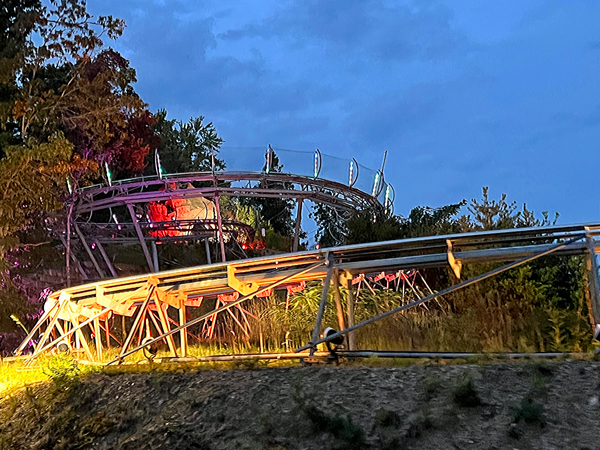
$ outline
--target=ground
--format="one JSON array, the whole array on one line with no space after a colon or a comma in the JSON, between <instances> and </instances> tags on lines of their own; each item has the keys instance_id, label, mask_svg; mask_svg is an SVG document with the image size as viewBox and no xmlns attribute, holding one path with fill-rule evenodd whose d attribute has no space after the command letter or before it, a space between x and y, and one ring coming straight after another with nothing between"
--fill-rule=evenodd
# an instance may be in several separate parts
<instances>
[{"instance_id":1,"label":"ground","mask_svg":"<svg viewBox=\"0 0 600 450\"><path fill-rule=\"evenodd\" d=\"M271 368L204 369L187 367L178 371L153 370L140 373L104 372L89 375L78 380L60 379L31 387L6 397L0 403L0 449L200 449L413 449L600 449L597 428L600 411L600 362L567 360L563 361L495 362L450 365L433 363L378 367L353 365Z\"/></svg>"}]
</instances>

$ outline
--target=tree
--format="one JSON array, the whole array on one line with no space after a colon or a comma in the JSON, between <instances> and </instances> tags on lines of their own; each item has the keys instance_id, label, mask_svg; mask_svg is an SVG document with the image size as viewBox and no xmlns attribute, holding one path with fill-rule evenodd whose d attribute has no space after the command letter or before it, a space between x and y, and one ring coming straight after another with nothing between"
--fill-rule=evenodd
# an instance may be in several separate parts
<instances>
[{"instance_id":1,"label":"tree","mask_svg":"<svg viewBox=\"0 0 600 450\"><path fill-rule=\"evenodd\" d=\"M12 118L12 108L18 92L18 86L14 74L19 64L21 54L26 41L34 26L36 16L41 4L39 0L4 0L0 6L0 159L4 154L4 148L9 145L14 145L18 143L18 123Z\"/></svg>"},{"instance_id":2,"label":"tree","mask_svg":"<svg viewBox=\"0 0 600 450\"><path fill-rule=\"evenodd\" d=\"M314 204L310 217L314 219L317 225L315 240L321 248L340 246L348 242L355 243L350 240L356 238L361 242L370 242L370 240L361 240L364 239L370 239L370 237L358 237L358 233L362 235L362 230L354 229L351 230L347 213L330 206L322 204ZM371 212L360 211L355 213L352 217L362 217L352 224L355 224L364 218L363 223L371 225ZM350 233L352 233L352 237L348 238ZM369 232L366 235L372 236Z\"/></svg>"},{"instance_id":3,"label":"tree","mask_svg":"<svg viewBox=\"0 0 600 450\"><path fill-rule=\"evenodd\" d=\"M500 200L490 200L488 187L482 187L482 200L472 199L467 209L470 214L464 215L459 219L460 227L462 232L529 227L546 226L555 224L560 214L556 213L554 219L550 221L548 211L543 211L541 219L536 218L534 213L527 209L525 202L522 208L519 212L516 200L510 203L506 202L507 194L502 194Z\"/></svg>"},{"instance_id":4,"label":"tree","mask_svg":"<svg viewBox=\"0 0 600 450\"><path fill-rule=\"evenodd\" d=\"M224 140L217 135L216 129L212 123L204 124L204 117L190 118L188 122L167 119L167 113L165 109L157 111L155 117L156 122L152 125L152 129L160 139L158 150L162 167L165 173L176 173L212 171L212 154L218 155L219 149ZM219 171L225 169L225 162L215 156L215 170ZM147 174L155 173L153 164L148 164Z\"/></svg>"}]
</instances>

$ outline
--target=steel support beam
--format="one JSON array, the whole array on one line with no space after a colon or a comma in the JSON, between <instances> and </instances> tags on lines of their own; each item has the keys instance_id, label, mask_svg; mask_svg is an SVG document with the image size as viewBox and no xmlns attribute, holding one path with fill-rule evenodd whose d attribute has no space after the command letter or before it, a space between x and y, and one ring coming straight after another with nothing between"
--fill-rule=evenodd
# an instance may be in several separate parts
<instances>
[{"instance_id":1,"label":"steel support beam","mask_svg":"<svg viewBox=\"0 0 600 450\"><path fill-rule=\"evenodd\" d=\"M218 225L218 236L220 245L221 253L221 262L226 262L226 257L224 241L222 218L220 210L219 197L218 195L215 195L214 198L216 209Z\"/></svg>"},{"instance_id":2,"label":"steel support beam","mask_svg":"<svg viewBox=\"0 0 600 450\"><path fill-rule=\"evenodd\" d=\"M157 272L156 268L155 268L148 249L141 229L134 210L132 204L128 203L127 206L135 228L141 246L149 268L151 272Z\"/></svg>"},{"instance_id":3,"label":"steel support beam","mask_svg":"<svg viewBox=\"0 0 600 450\"><path fill-rule=\"evenodd\" d=\"M211 255L209 242L208 238L204 238L205 251L207 260L207 264L212 264L211 259Z\"/></svg>"},{"instance_id":4,"label":"steel support beam","mask_svg":"<svg viewBox=\"0 0 600 450\"><path fill-rule=\"evenodd\" d=\"M351 329L354 325L354 303L355 305L354 292L352 286L352 274L347 273L345 278L347 293L348 325ZM355 339L355 334L353 330L348 333L348 349L351 351L356 350Z\"/></svg>"},{"instance_id":5,"label":"steel support beam","mask_svg":"<svg viewBox=\"0 0 600 450\"><path fill-rule=\"evenodd\" d=\"M107 254L103 246L99 240L95 239L96 246L97 246L103 258L105 263L110 271L112 276L116 278L118 277L118 275L114 268L114 267Z\"/></svg>"},{"instance_id":6,"label":"steel support beam","mask_svg":"<svg viewBox=\"0 0 600 450\"><path fill-rule=\"evenodd\" d=\"M81 231L76 223L73 223L73 228L74 226L75 231L83 245L95 268L102 279L106 277L104 273L100 267L91 249L87 243Z\"/></svg>"},{"instance_id":7,"label":"steel support beam","mask_svg":"<svg viewBox=\"0 0 600 450\"><path fill-rule=\"evenodd\" d=\"M327 274L324 281L322 293L319 308L311 338L311 342L307 348L310 347L310 355L312 356L316 350L316 344L313 344L318 341L321 325L322 320L324 313L325 307L327 302L329 285L330 285L334 267L332 255L328 254L326 258L328 266Z\"/></svg>"},{"instance_id":8,"label":"steel support beam","mask_svg":"<svg viewBox=\"0 0 600 450\"><path fill-rule=\"evenodd\" d=\"M299 238L301 227L303 201L302 197L297 200L297 208L295 228L292 252L297 252L299 245Z\"/></svg>"},{"instance_id":9,"label":"steel support beam","mask_svg":"<svg viewBox=\"0 0 600 450\"><path fill-rule=\"evenodd\" d=\"M588 283L587 289L588 287L591 302L593 319L594 335L596 338L600 333L600 292L598 276L598 266L596 256L594 239L588 234L586 237L586 241L588 249L586 257L586 264Z\"/></svg>"}]
</instances>

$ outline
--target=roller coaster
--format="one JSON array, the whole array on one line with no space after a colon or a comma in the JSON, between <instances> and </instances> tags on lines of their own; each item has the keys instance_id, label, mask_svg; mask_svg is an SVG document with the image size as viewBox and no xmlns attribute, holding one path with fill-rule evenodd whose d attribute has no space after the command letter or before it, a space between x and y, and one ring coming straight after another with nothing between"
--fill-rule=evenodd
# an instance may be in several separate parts
<instances>
[{"instance_id":1,"label":"roller coaster","mask_svg":"<svg viewBox=\"0 0 600 450\"><path fill-rule=\"evenodd\" d=\"M188 343L191 327L202 327L202 338L212 336L218 314L230 313L241 328L248 326L246 315L231 314L235 309L245 314L244 304L254 298L267 296L276 290L298 291L311 281L322 281L323 287L318 311L309 344L296 349L298 355L313 355L319 344L338 340L345 336L348 350L355 352L354 331L366 325L425 303L546 255L585 255L587 264L591 319L596 332L600 329L600 300L596 254L600 245L600 224L541 227L436 236L303 251L297 251L303 201L312 201L346 211L389 207L388 187L383 203L378 200L384 185L382 172L369 194L352 186L352 173L348 184L308 176L259 172L212 172L156 176L107 183L78 190L69 206L72 213L61 236L68 261L76 263L85 284L70 286L49 295L41 317L15 353L20 355L31 349L29 360L55 349L77 353L81 358L102 362L105 350L116 342L121 352L111 363L122 363L135 352L148 350L162 341L173 358L184 358L189 354ZM219 197L265 197L291 199L298 202L293 252L227 261L225 244L229 241L243 253L241 242L252 239L254 230L241 222L222 220ZM434 267L450 267L459 282L437 292L429 291L406 301L402 305L359 323L354 320L355 287L365 280L408 280L407 272ZM205 241L208 264L161 272L156 245L170 240L174 242ZM103 246L108 243L141 245L148 270L145 274L119 278ZM322 335L322 323L330 286L334 289L340 330ZM462 265L480 262L505 263L477 277L460 281ZM96 273L87 273L72 252L73 241L78 241L90 258ZM153 204L165 209L170 201L172 212L164 215L167 220L153 220ZM345 315L339 303L339 286L347 288L348 302ZM210 242L219 244L221 261L211 263ZM110 329L115 317L120 317L121 339ZM214 309L200 310L209 298L214 300ZM111 219L103 223L97 217ZM122 220L126 211L129 221Z\"/></svg>"}]
</instances>

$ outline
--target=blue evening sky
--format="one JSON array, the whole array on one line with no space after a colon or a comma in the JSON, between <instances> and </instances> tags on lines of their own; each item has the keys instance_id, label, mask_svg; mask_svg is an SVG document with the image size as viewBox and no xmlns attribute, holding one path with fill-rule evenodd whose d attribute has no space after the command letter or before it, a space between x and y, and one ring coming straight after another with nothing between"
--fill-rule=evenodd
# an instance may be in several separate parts
<instances>
[{"instance_id":1,"label":"blue evening sky","mask_svg":"<svg viewBox=\"0 0 600 450\"><path fill-rule=\"evenodd\" d=\"M112 45L130 60L138 75L137 90L153 111L165 107L170 118L185 119L203 114L225 140L224 152L231 167L238 169L253 146L312 151L318 147L324 154L357 159L368 167L379 168L384 150L388 150L385 177L396 189L395 212L406 215L416 205L440 206L480 196L482 186L488 186L494 199L502 193L538 212L545 210L561 212L560 224L600 220L600 192L596 169L600 162L600 1L505 0L439 1L434 0L398 1L375 0L229 1L88 0L88 8L94 15L113 15L127 20L124 36ZM286 171L296 172L293 161L282 157ZM338 162L337 172L346 173L346 162ZM260 170L262 162L246 168Z\"/></svg>"}]
</instances>

